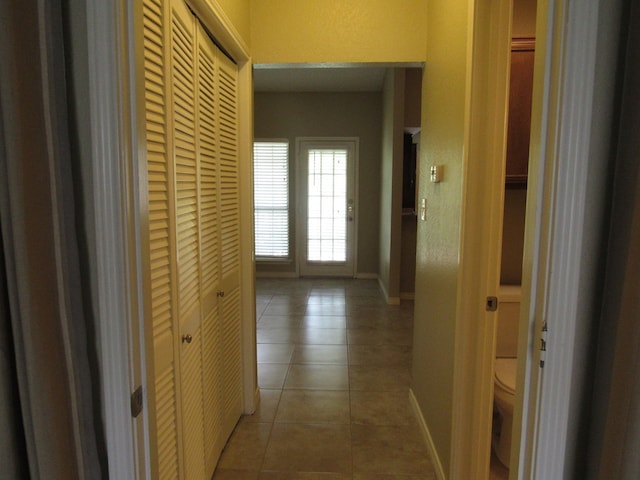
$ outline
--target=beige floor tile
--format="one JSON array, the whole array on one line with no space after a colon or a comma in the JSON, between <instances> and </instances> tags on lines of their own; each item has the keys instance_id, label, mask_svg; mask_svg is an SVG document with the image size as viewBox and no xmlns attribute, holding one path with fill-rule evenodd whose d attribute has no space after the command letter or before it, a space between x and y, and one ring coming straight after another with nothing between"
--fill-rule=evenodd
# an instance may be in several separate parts
<instances>
[{"instance_id":1,"label":"beige floor tile","mask_svg":"<svg viewBox=\"0 0 640 480\"><path fill-rule=\"evenodd\" d=\"M288 364L291 360L295 346L291 344L262 343L264 344L257 344L257 359L258 363L273 363Z\"/></svg>"},{"instance_id":2,"label":"beige floor tile","mask_svg":"<svg viewBox=\"0 0 640 480\"><path fill-rule=\"evenodd\" d=\"M400 318L380 318L364 316L351 316L353 315L347 317L347 328L353 329L366 328L382 330L412 330L413 324L411 320L407 320Z\"/></svg>"},{"instance_id":3,"label":"beige floor tile","mask_svg":"<svg viewBox=\"0 0 640 480\"><path fill-rule=\"evenodd\" d=\"M299 329L294 327L286 328L285 327L279 328L264 328L258 327L256 331L257 339L257 344L266 343L291 343L293 344L298 343Z\"/></svg>"},{"instance_id":4,"label":"beige floor tile","mask_svg":"<svg viewBox=\"0 0 640 480\"><path fill-rule=\"evenodd\" d=\"M331 296L327 295L316 295L312 293L307 300L307 305L320 305L343 306L346 304L346 297L342 295Z\"/></svg>"},{"instance_id":5,"label":"beige floor tile","mask_svg":"<svg viewBox=\"0 0 640 480\"><path fill-rule=\"evenodd\" d=\"M412 351L411 347L407 345L349 345L349 365L355 365L378 366L399 366L409 368L411 367Z\"/></svg>"},{"instance_id":6,"label":"beige floor tile","mask_svg":"<svg viewBox=\"0 0 640 480\"><path fill-rule=\"evenodd\" d=\"M346 329L342 328L300 328L298 335L298 343L305 344L314 344L318 345L323 344L333 344L335 345L347 343Z\"/></svg>"},{"instance_id":7,"label":"beige floor tile","mask_svg":"<svg viewBox=\"0 0 640 480\"><path fill-rule=\"evenodd\" d=\"M288 304L283 304L271 303L264 309L263 315L300 315L305 313L307 307L305 303L301 301L301 303L292 305Z\"/></svg>"},{"instance_id":8,"label":"beige floor tile","mask_svg":"<svg viewBox=\"0 0 640 480\"><path fill-rule=\"evenodd\" d=\"M277 293L271 296L270 300L270 304L287 305L295 308L302 307L306 305L308 301L308 296L305 290L300 292L282 293Z\"/></svg>"},{"instance_id":9,"label":"beige floor tile","mask_svg":"<svg viewBox=\"0 0 640 480\"><path fill-rule=\"evenodd\" d=\"M393 320L400 321L402 318L402 312L397 307L393 307L358 305L347 304L347 315L366 319L377 320L385 320L389 321Z\"/></svg>"},{"instance_id":10,"label":"beige floor tile","mask_svg":"<svg viewBox=\"0 0 640 480\"><path fill-rule=\"evenodd\" d=\"M330 316L324 315L320 316L314 315L308 315L303 317L300 321L299 326L303 328L334 328L345 329L347 324L346 320L346 316Z\"/></svg>"},{"instance_id":11,"label":"beige floor tile","mask_svg":"<svg viewBox=\"0 0 640 480\"><path fill-rule=\"evenodd\" d=\"M349 305L355 307L373 307L373 306L386 308L387 306L385 300L379 295L356 295L352 294L349 296L348 303Z\"/></svg>"},{"instance_id":12,"label":"beige floor tile","mask_svg":"<svg viewBox=\"0 0 640 480\"><path fill-rule=\"evenodd\" d=\"M325 423L350 424L350 404L348 391L291 390L283 390L275 419L276 423L312 423L321 424Z\"/></svg>"},{"instance_id":13,"label":"beige floor tile","mask_svg":"<svg viewBox=\"0 0 640 480\"><path fill-rule=\"evenodd\" d=\"M411 425L417 423L409 401L408 394L409 393L352 391L350 396L351 414L351 421L356 424L379 425Z\"/></svg>"},{"instance_id":14,"label":"beige floor tile","mask_svg":"<svg viewBox=\"0 0 640 480\"><path fill-rule=\"evenodd\" d=\"M402 475L422 475L433 472L433 468L429 458L425 444L416 426L370 426L353 424L352 429L352 449L354 473L368 473Z\"/></svg>"},{"instance_id":15,"label":"beige floor tile","mask_svg":"<svg viewBox=\"0 0 640 480\"><path fill-rule=\"evenodd\" d=\"M266 423L273 422L275 416L282 391L279 389L268 389L262 388L260 391L260 401L256 410L253 414L242 417L242 422L259 423Z\"/></svg>"},{"instance_id":16,"label":"beige floor tile","mask_svg":"<svg viewBox=\"0 0 640 480\"><path fill-rule=\"evenodd\" d=\"M289 364L258 364L258 385L260 388L271 389L279 389L283 388L284 382L289 368Z\"/></svg>"},{"instance_id":17,"label":"beige floor tile","mask_svg":"<svg viewBox=\"0 0 640 480\"><path fill-rule=\"evenodd\" d=\"M355 365L349 366L349 378L350 390L355 391L386 391L407 392L410 385L411 377L409 368Z\"/></svg>"},{"instance_id":18,"label":"beige floor tile","mask_svg":"<svg viewBox=\"0 0 640 480\"><path fill-rule=\"evenodd\" d=\"M245 423L241 422L235 429L222 454L219 463L219 469L244 470L254 470L259 471L262 464L272 426L272 423Z\"/></svg>"},{"instance_id":19,"label":"beige floor tile","mask_svg":"<svg viewBox=\"0 0 640 480\"><path fill-rule=\"evenodd\" d=\"M347 330L348 344L373 345L403 345L410 346L412 343L412 331L408 329L388 330L383 330L372 328L363 328L351 329L351 328Z\"/></svg>"},{"instance_id":20,"label":"beige floor tile","mask_svg":"<svg viewBox=\"0 0 640 480\"><path fill-rule=\"evenodd\" d=\"M219 468L213 480L436 480L408 400L408 388L410 384L413 302L404 302L399 306L386 305L376 280L325 279L258 279L256 283L258 320L258 371L262 402L254 415L243 417L224 455L225 466ZM253 425L271 427L264 447L260 429L246 430ZM264 454L260 467L255 467L262 450ZM246 445L240 448L239 441L244 435Z\"/></svg>"},{"instance_id":21,"label":"beige floor tile","mask_svg":"<svg viewBox=\"0 0 640 480\"><path fill-rule=\"evenodd\" d=\"M296 328L300 326L300 322L303 317L300 315L263 315L257 323L257 328L265 329L270 328Z\"/></svg>"},{"instance_id":22,"label":"beige floor tile","mask_svg":"<svg viewBox=\"0 0 640 480\"><path fill-rule=\"evenodd\" d=\"M346 425L276 424L273 428L264 459L263 470L270 471L295 472L313 472L317 473L326 472L351 473L352 465L351 461L350 428Z\"/></svg>"},{"instance_id":23,"label":"beige floor tile","mask_svg":"<svg viewBox=\"0 0 640 480\"><path fill-rule=\"evenodd\" d=\"M342 304L311 304L307 305L306 312L305 310L306 315L346 315L346 307L344 303Z\"/></svg>"},{"instance_id":24,"label":"beige floor tile","mask_svg":"<svg viewBox=\"0 0 640 480\"><path fill-rule=\"evenodd\" d=\"M293 354L291 361L292 364L323 364L346 365L348 361L348 353L346 345L296 345Z\"/></svg>"},{"instance_id":25,"label":"beige floor tile","mask_svg":"<svg viewBox=\"0 0 640 480\"><path fill-rule=\"evenodd\" d=\"M291 365L286 378L284 386L285 389L306 389L329 390L347 390L349 385L348 367L344 366L330 365Z\"/></svg>"},{"instance_id":26,"label":"beige floor tile","mask_svg":"<svg viewBox=\"0 0 640 480\"><path fill-rule=\"evenodd\" d=\"M262 316L268 305L268 303L256 303L256 317L258 320Z\"/></svg>"}]
</instances>

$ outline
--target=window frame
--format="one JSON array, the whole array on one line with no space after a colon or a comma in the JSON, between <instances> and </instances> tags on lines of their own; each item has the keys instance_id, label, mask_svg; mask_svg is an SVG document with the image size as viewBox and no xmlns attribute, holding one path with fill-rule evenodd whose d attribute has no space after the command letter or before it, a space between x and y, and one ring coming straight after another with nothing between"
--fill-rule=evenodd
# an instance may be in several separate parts
<instances>
[{"instance_id":1,"label":"window frame","mask_svg":"<svg viewBox=\"0 0 640 480\"><path fill-rule=\"evenodd\" d=\"M254 245L255 261L261 263L289 263L293 261L294 256L292 240L293 227L291 211L292 194L291 196L292 184L291 149L291 143L289 139L285 138L255 138L252 145L253 165L253 182L254 204L253 209L254 217L253 221L254 225ZM256 193L256 153L255 148L258 143L263 143L286 144L286 171L287 175L286 194L286 206L287 232L286 236L287 240L287 256L263 255L258 255L258 249L256 219L256 211L259 210Z\"/></svg>"}]
</instances>

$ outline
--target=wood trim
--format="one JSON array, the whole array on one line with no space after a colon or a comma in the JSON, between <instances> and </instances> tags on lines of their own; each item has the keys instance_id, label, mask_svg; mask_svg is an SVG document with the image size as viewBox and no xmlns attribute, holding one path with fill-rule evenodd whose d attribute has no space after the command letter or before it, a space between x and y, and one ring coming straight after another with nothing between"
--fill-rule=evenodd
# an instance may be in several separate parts
<instances>
[{"instance_id":1,"label":"wood trim","mask_svg":"<svg viewBox=\"0 0 640 480\"><path fill-rule=\"evenodd\" d=\"M535 51L536 40L535 36L524 36L522 37L513 37L511 43L511 51Z\"/></svg>"},{"instance_id":2,"label":"wood trim","mask_svg":"<svg viewBox=\"0 0 640 480\"><path fill-rule=\"evenodd\" d=\"M474 2L471 18L467 97L466 151L464 161L465 180L463 190L459 278L458 282L454 362L450 479L458 480L475 479L482 480L487 478L490 464L493 403L493 369L495 354L495 330L497 314L483 309L487 296L497 296L499 287L504 196L505 149L510 49L510 34L512 1L501 0L494 2Z\"/></svg>"}]
</instances>

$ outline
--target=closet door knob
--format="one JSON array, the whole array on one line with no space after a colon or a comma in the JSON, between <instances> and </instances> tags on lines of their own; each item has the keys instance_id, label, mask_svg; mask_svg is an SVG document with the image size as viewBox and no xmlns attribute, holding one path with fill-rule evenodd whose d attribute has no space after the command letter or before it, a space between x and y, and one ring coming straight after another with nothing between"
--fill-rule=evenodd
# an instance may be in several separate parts
<instances>
[{"instance_id":1,"label":"closet door knob","mask_svg":"<svg viewBox=\"0 0 640 480\"><path fill-rule=\"evenodd\" d=\"M191 334L186 334L182 336L182 342L190 344L192 342L193 338Z\"/></svg>"}]
</instances>

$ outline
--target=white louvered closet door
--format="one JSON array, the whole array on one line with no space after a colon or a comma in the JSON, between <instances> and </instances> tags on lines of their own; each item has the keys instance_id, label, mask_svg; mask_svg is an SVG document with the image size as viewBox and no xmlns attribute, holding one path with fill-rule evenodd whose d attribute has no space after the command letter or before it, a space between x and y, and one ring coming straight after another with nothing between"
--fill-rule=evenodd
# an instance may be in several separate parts
<instances>
[{"instance_id":1,"label":"white louvered closet door","mask_svg":"<svg viewBox=\"0 0 640 480\"><path fill-rule=\"evenodd\" d=\"M148 330L149 414L152 443L152 474L154 478L199 480L211 477L223 447L242 411L242 383L239 270L239 209L237 135L237 67L216 47L182 0L144 0L145 107L147 151L147 181L149 200L148 316L146 324Z\"/></svg>"},{"instance_id":2,"label":"white louvered closet door","mask_svg":"<svg viewBox=\"0 0 640 480\"><path fill-rule=\"evenodd\" d=\"M216 87L219 109L218 137L219 147L219 214L221 290L224 294L221 301L223 413L223 434L225 438L230 435L242 411L242 366L240 300L240 252L238 158L238 124L237 91L238 73L237 66L218 50L218 65L216 79Z\"/></svg>"},{"instance_id":3,"label":"white louvered closet door","mask_svg":"<svg viewBox=\"0 0 640 480\"><path fill-rule=\"evenodd\" d=\"M147 292L145 327L146 331L149 417L151 433L151 455L152 477L162 480L173 480L183 477L180 458L181 434L179 423L179 328L175 321L177 314L177 302L175 262L174 167L170 152L173 148L172 137L169 133L170 114L169 101L170 78L168 74L170 62L169 53L170 37L168 33L168 8L162 0L145 0L143 4L145 126L147 158L148 229Z\"/></svg>"},{"instance_id":4,"label":"white louvered closet door","mask_svg":"<svg viewBox=\"0 0 640 480\"><path fill-rule=\"evenodd\" d=\"M172 91L171 102L173 110L172 129L174 143L173 158L175 169L176 228L177 262L178 317L181 343L180 358L180 379L183 444L182 448L185 479L205 479L203 404L203 381L200 274L199 162L196 153L197 84L195 51L196 39L196 21L182 0L173 0L171 4L171 55Z\"/></svg>"},{"instance_id":5,"label":"white louvered closet door","mask_svg":"<svg viewBox=\"0 0 640 480\"><path fill-rule=\"evenodd\" d=\"M207 471L213 472L227 437L223 435L222 362L222 342L219 306L220 291L219 240L219 143L217 138L218 124L218 94L215 87L217 61L217 50L199 23L196 48L198 79L197 97L198 101L197 132L200 179L201 283L203 346L202 355L203 381L205 460Z\"/></svg>"}]
</instances>

